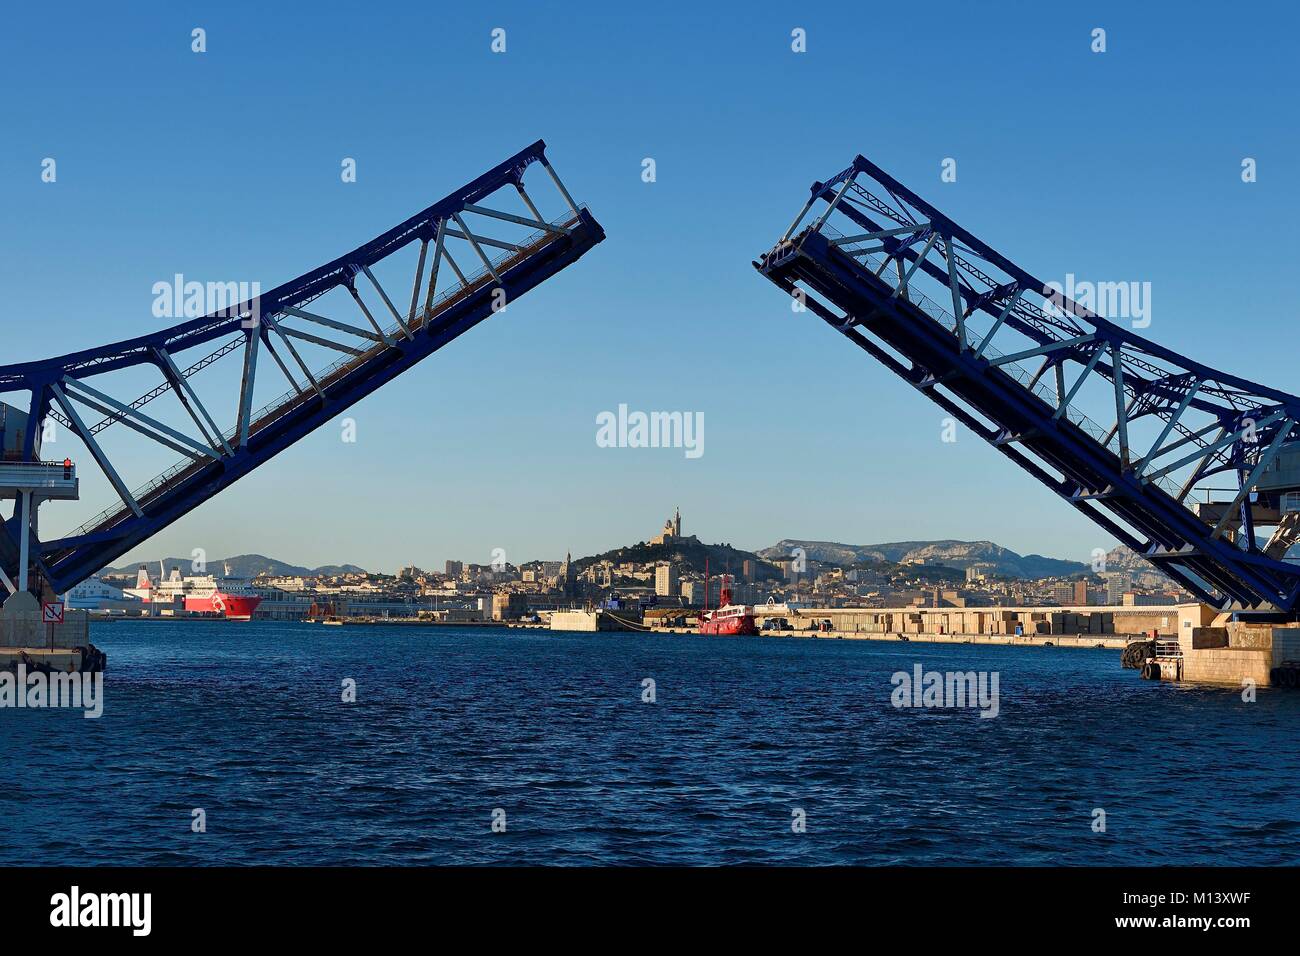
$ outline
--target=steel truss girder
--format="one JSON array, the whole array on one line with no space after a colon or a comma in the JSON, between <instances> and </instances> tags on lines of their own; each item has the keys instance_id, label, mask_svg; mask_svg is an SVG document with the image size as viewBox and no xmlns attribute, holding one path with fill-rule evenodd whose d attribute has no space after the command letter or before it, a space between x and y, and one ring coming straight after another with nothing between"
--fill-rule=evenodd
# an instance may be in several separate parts
<instances>
[{"instance_id":1,"label":"steel truss girder","mask_svg":"<svg viewBox=\"0 0 1300 956\"><path fill-rule=\"evenodd\" d=\"M1152 483L1138 479L1126 461L1092 438L1035 393L961 343L958 336L897 293L891 285L812 228L776 248L754 265L790 295L802 284L845 314L838 314L807 298L813 312L923 392L1121 541L1149 559L1199 598L1215 605L1255 607L1270 604L1290 610L1300 592L1300 568L1225 543L1178 500ZM1121 428L1134 418L1120 398L1128 384L1133 397L1156 388L1167 390L1167 411L1176 419L1196 398L1186 385L1133 383L1128 368L1111 375ZM1105 342L1067 343L1066 349L1092 348L1092 360L1111 355L1126 342L1125 335L1111 337L1102 323L1092 328ZM912 363L909 367L869 339L858 325ZM1187 363L1195 379L1220 377L1219 373ZM934 278L952 287L952 272L936 266ZM984 302L993 316L1001 318L996 296L987 296ZM942 233L944 220L927 206L924 212ZM1288 405L1299 401L1270 390L1258 390L1267 398L1283 397ZM1001 434L1016 435L1020 449L998 439ZM1029 287L1042 286L1022 272L1016 279ZM1141 533L1146 541L1123 529L1119 521ZM866 228L879 228L878 222L855 220ZM974 307L978 295L962 296ZM1098 493L1081 499L1079 489ZM917 269L929 266L919 258L913 264ZM1151 453L1138 464L1151 465ZM936 390L941 383L952 398ZM991 431L981 420L997 423ZM1126 436L1120 446L1127 452Z\"/></svg>"},{"instance_id":2,"label":"steel truss girder","mask_svg":"<svg viewBox=\"0 0 1300 956\"><path fill-rule=\"evenodd\" d=\"M538 142L369 243L250 302L138 338L51 359L0 368L0 388L31 389L32 399L24 449L37 456L40 420L51 414L84 441L124 503L60 540L35 544L33 564L56 591L71 587L383 384L492 314L502 291L512 301L582 256L605 236L592 214L577 206L544 155L545 143ZM129 490L95 439L97 432L118 422L190 457L142 491ZM233 428L223 434L187 380L194 372L242 347L243 367ZM415 241L420 247L409 312L400 312L371 267ZM93 376L147 362L161 370L164 383L128 404L87 383ZM259 346L264 346L294 390L278 404L253 412ZM541 164L570 210L564 219L546 223L521 179L533 163ZM198 437L193 437L139 411L142 406L170 390L175 393ZM368 322L357 326L322 313L312 302L340 286L349 292ZM342 352L346 357L317 375L292 342L297 339ZM483 274L466 277L446 247L451 238L466 242L485 267ZM236 337L181 372L172 356L233 332ZM472 220L533 228L534 233L522 242L507 242L488 234ZM358 293L356 282L366 281L395 323L390 335ZM532 217L495 209L491 197L506 186L515 189ZM16 524L7 522L0 546L0 572L13 563L3 542L15 540ZM73 402L101 411L106 417L92 428L82 421ZM445 259L459 282L438 290L438 267ZM419 309L428 245L435 246L424 305ZM298 319L352 341L342 341L288 325ZM508 254L495 263L483 249L505 249Z\"/></svg>"},{"instance_id":3,"label":"steel truss girder","mask_svg":"<svg viewBox=\"0 0 1300 956\"><path fill-rule=\"evenodd\" d=\"M161 347L175 353L216 338L241 331L248 311L256 304L262 315L277 314L286 306L299 306L348 281L359 266L372 266L419 237L431 237L439 222L482 201L502 187L519 185L524 171L534 163L541 163L555 182L559 182L545 156L545 141L539 140L476 179L369 242L312 271L262 294L257 303L247 302L223 311L230 314L204 316L132 339L52 358L0 367L0 391L27 390L33 380L55 380L69 374L79 378L137 364L152 363L152 348ZM566 190L561 190L576 217L577 210Z\"/></svg>"},{"instance_id":4,"label":"steel truss girder","mask_svg":"<svg viewBox=\"0 0 1300 956\"><path fill-rule=\"evenodd\" d=\"M323 394L305 393L292 411L253 433L232 458L206 464L199 463L156 494L140 500L145 516L135 520L125 516L113 526L44 545L47 571L57 590L88 576L202 503L362 398L493 314L493 284L482 283L442 310L414 334L413 341L401 341L377 353L344 376L323 386ZM572 263L605 238L603 230L587 210L581 210L574 227L500 273L501 284L512 301Z\"/></svg>"},{"instance_id":5,"label":"steel truss girder","mask_svg":"<svg viewBox=\"0 0 1300 956\"><path fill-rule=\"evenodd\" d=\"M1243 410L1243 406L1285 404L1293 415L1300 414L1300 398L1198 364L1105 319L1062 296L1060 304L1066 316L1058 321L1044 315L1042 310L1022 302L1006 320L1007 324L1042 344L1091 331L1107 341L1124 345L1124 361L1133 367L1126 388L1136 393L1149 391L1154 395L1165 394L1169 402L1177 401L1179 395L1165 386L1162 372L1148 357L1176 364L1182 372L1200 376L1206 397L1195 399L1193 406L1209 412L1227 414ZM1010 284L1025 292L1056 296L1054 290L997 253L860 155L853 165L825 183L814 183L801 220L818 197L829 200L841 192L833 187L863 174L876 181L897 204L911 207L909 217L903 217L859 186L858 190L884 218L916 224L927 224L939 233L959 241L960 270L992 287L999 285L971 260L975 258L1011 277ZM921 271L947 286L951 271L927 261L907 247L917 238L915 233L902 240L886 237L881 240L894 256L909 263ZM882 225L848 201L837 208L857 226L871 230L882 230ZM972 304L968 312L977 309L994 314L987 297L972 287L963 290L963 298ZM1110 377L1113 368L1103 361L1097 370ZM799 224L798 218L782 242L787 240ZM1149 373L1149 378L1132 371Z\"/></svg>"},{"instance_id":6,"label":"steel truss girder","mask_svg":"<svg viewBox=\"0 0 1300 956\"><path fill-rule=\"evenodd\" d=\"M1007 457L1127 546L1140 555L1146 546L1130 532L1106 515L1066 491L1070 483L1057 479L1030 457L996 439L997 429L990 430L965 408L937 392L928 389L927 396ZM901 364L887 351L856 330L844 327L839 318L811 300L807 306L829 324L901 377L911 382L918 389L923 388L916 380L917 368ZM1162 570L1193 593L1206 592L1206 583L1193 579L1179 569L1170 567ZM767 276L789 293L794 293L795 285L782 276L770 272Z\"/></svg>"}]
</instances>

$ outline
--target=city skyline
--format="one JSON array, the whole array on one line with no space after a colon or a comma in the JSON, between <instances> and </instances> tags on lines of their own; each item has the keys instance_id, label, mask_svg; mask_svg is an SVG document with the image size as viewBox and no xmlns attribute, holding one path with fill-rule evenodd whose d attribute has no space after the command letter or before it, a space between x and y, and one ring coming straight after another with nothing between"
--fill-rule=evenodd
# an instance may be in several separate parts
<instances>
[{"instance_id":1,"label":"city skyline","mask_svg":"<svg viewBox=\"0 0 1300 956\"><path fill-rule=\"evenodd\" d=\"M935 38L936 57L975 66L1007 116L1084 116L1084 135L1017 136L1014 152L983 109L953 110L945 77L912 69L904 14L833 5L812 13L757 6L746 17L646 15L635 29L597 12L561 25L528 8L439 12L448 102L506 101L529 89L528 118L514 123L473 110L456 142L409 120L422 100L419 31L395 32L396 11L353 25L346 44L328 24L243 6L197 14L153 6L132 31L108 10L84 14L85 31L63 32L28 10L14 15L29 41L8 60L27 83L10 114L11 149L0 159L13 221L3 262L13 312L43 319L15 328L8 344L13 361L49 354L51 339L75 348L151 330L153 285L174 275L278 283L390 226L444 191L542 134L576 192L618 236L566 274L352 409L358 441L346 446L329 425L117 562L163 553L274 553L311 565L346 558L374 568L503 550L526 560L562 546L580 555L643 534L644 513L670 492L711 538L752 550L789 536L848 542L959 538L1080 561L1112 541L969 435L944 443L936 410L767 289L748 264L786 225L810 182L862 151L1045 277L1152 283L1151 337L1205 358L1225 331L1220 311L1228 295L1262 341L1284 337L1296 312L1277 276L1295 256L1285 212L1300 194L1284 165L1298 134L1269 120L1287 104L1283 38L1228 20L1215 29L1235 75L1229 86L1178 53L1204 41L1202 23L1110 4L1086 12L949 9L950 35ZM599 445L599 417L623 407L701 414L708 438L705 452ZM879 70L910 76L912 97L879 99L846 121L834 97L808 103L800 85L840 86L858 75L850 33L878 39ZM180 149L159 158L158 140L192 145L277 123L291 112L301 119L297 138L272 151ZM553 49L580 44L610 80L586 85L535 68ZM87 468L81 510L49 508L42 521L57 532L111 502L113 492ZM1226 363L1261 380L1290 380L1285 349L1255 349ZM1281 236L1268 246L1207 244L1197 227L1210 219L1227 232ZM384 73L364 94L333 75L342 57ZM645 85L635 69L645 48L666 51L678 65ZM271 93L249 70L272 52L281 72ZM187 38L196 25L207 29L207 53L194 55ZM166 58L169 83L159 88L144 65ZM1241 182L1242 157L1258 160L1258 182ZM58 182L41 182L42 158L58 159ZM1091 53L1090 31L1106 27L1108 51ZM507 29L507 53L491 53L491 29ZM807 30L807 53L791 52L791 29ZM340 182L339 162L356 159L357 182ZM51 76L39 67L56 49L65 66ZM318 94L337 85L348 124L334 122L340 99ZM956 159L956 181L940 178L946 158ZM644 159L655 160L655 182L643 181ZM987 55L1015 46L1019 60ZM1194 108L1195 132L1180 117Z\"/></svg>"},{"instance_id":2,"label":"city skyline","mask_svg":"<svg viewBox=\"0 0 1300 956\"><path fill-rule=\"evenodd\" d=\"M624 542L609 542L588 553L553 548L550 552L508 557L488 552L478 557L459 555L423 560L394 553L382 566L365 566L343 554L317 562L296 561L279 552L271 553L254 550L220 552L215 557L205 550L199 556L184 557L155 551L149 555L150 544L135 549L136 557L125 557L111 563L105 570L118 570L143 566L152 567L162 562L168 566L192 564L197 561L205 568L238 558L263 557L275 562L312 570L350 566L360 568L369 573L392 575L409 566L431 571L450 563L488 567L496 563L516 567L537 563L560 563L566 555L575 560L584 560L597 557L622 547L655 542L655 536L648 536ZM906 544L918 546L941 545L991 545L1023 558L1043 558L1086 566L1089 561L1034 552L1019 552L991 539L961 539L949 537L930 539L908 539L900 541L875 541L853 542L786 537L765 545L751 547L700 538L702 543L710 545L728 544L741 551L759 554L789 541L798 541L804 544L838 546L859 549L890 547ZM688 537L699 537L692 532Z\"/></svg>"},{"instance_id":3,"label":"city skyline","mask_svg":"<svg viewBox=\"0 0 1300 956\"><path fill-rule=\"evenodd\" d=\"M426 561L395 556L388 566L363 566L343 555L336 560L309 563L286 560L285 555L250 551L216 555L203 550L188 557L157 554L114 562L103 570L119 573L139 568L178 567L186 572L205 573L216 571L238 577L242 573L222 568L233 560L245 563L258 557L270 565L286 565L298 570L275 573L336 573L336 569L348 568L369 574L398 575L410 568L435 574L440 567L519 568L530 565L595 560L625 549L655 545L673 546L676 540L734 548L769 563L802 558L827 566L847 566L873 560L941 565L954 559L944 555L970 547L988 546L989 554L960 555L950 566L960 570L972 564L1010 577L1031 578L1053 576L1053 566L1060 566L1060 573L1106 573L1108 563L1126 567L1136 561L1149 573L1156 572L1120 545L1110 551L1099 564L1099 555L1091 554L1088 561L1015 551L989 539L969 540L951 538L861 542L784 538L762 547L735 547L734 543L708 540L686 530L680 508L674 508L657 535L647 535L622 542L609 542L588 554L554 550L549 553L508 557L502 549L479 559L462 555ZM1036 561L1040 566L1037 573L996 572L994 568L1002 561ZM856 556L827 558L823 551L857 552ZM901 552L895 557L870 558L867 553L881 551ZM1127 552L1127 559L1116 562L1113 555Z\"/></svg>"}]
</instances>

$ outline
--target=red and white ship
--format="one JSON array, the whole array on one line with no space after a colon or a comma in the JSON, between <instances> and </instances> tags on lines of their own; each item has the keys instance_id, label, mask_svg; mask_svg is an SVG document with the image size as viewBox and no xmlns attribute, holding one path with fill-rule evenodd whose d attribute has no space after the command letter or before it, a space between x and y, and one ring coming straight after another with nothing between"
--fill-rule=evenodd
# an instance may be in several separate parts
<instances>
[{"instance_id":1,"label":"red and white ship","mask_svg":"<svg viewBox=\"0 0 1300 956\"><path fill-rule=\"evenodd\" d=\"M150 581L147 570L141 565L138 574L136 587L123 589L125 593L138 598L145 603L174 605L182 597L185 612L218 613L228 620L249 620L263 598L240 581L224 577L220 582L211 575L181 576L179 568L174 567L169 575L162 578L156 584Z\"/></svg>"},{"instance_id":2,"label":"red and white ship","mask_svg":"<svg viewBox=\"0 0 1300 956\"><path fill-rule=\"evenodd\" d=\"M714 611L705 610L700 614L699 633L710 635L754 635L758 633L753 607L741 604L733 604L729 577L723 575L720 595L720 607ZM706 573L706 603L708 590Z\"/></svg>"}]
</instances>

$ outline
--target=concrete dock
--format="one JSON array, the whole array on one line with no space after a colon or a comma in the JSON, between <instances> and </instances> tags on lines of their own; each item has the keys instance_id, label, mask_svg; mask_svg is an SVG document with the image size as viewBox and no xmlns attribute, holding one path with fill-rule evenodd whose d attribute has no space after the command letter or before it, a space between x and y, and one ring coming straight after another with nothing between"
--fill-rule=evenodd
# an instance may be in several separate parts
<instances>
[{"instance_id":1,"label":"concrete dock","mask_svg":"<svg viewBox=\"0 0 1300 956\"><path fill-rule=\"evenodd\" d=\"M903 634L878 632L789 630L791 631L762 631L757 636L761 638L792 638L881 641L903 643L913 642L924 643L975 644L1008 646L1069 647L1103 648L1122 650L1133 637L1128 636L1079 634L1069 635L1022 635L946 634L927 632ZM698 628L676 627L655 627L650 634L680 634L699 635Z\"/></svg>"},{"instance_id":2,"label":"concrete dock","mask_svg":"<svg viewBox=\"0 0 1300 956\"><path fill-rule=\"evenodd\" d=\"M1013 646L1088 648L1121 651L1135 641L1154 641L1160 655L1150 673L1160 679L1238 687L1250 684L1264 688L1293 678L1300 684L1300 622L1233 621L1203 603L1145 606L822 608L758 605L753 609L760 627L767 620L786 621L790 629L760 630L759 637L770 637ZM597 612L556 612L549 626L555 630L589 631L624 629ZM649 634L699 635L696 626L651 626Z\"/></svg>"}]
</instances>

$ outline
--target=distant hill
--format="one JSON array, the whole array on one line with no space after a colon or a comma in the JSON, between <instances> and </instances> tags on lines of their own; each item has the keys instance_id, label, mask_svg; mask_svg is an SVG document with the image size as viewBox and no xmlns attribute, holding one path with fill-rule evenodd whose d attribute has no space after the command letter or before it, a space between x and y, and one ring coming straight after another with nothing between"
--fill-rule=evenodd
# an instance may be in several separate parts
<instances>
[{"instance_id":1,"label":"distant hill","mask_svg":"<svg viewBox=\"0 0 1300 956\"><path fill-rule=\"evenodd\" d=\"M1165 582L1170 586L1177 586L1175 582L1149 561L1126 546L1120 545L1108 552L1105 559L1107 571L1132 573L1137 579L1147 575Z\"/></svg>"},{"instance_id":2,"label":"distant hill","mask_svg":"<svg viewBox=\"0 0 1300 956\"><path fill-rule=\"evenodd\" d=\"M755 560L758 579L781 576L779 570L757 554L733 548L728 544L704 544L694 536L687 536L659 545L652 545L645 542L574 560L571 567L575 573L605 560L617 564L628 562L642 563L668 561L677 564L680 570L690 569L704 573L707 559L709 572L740 574L745 560Z\"/></svg>"},{"instance_id":3,"label":"distant hill","mask_svg":"<svg viewBox=\"0 0 1300 956\"><path fill-rule=\"evenodd\" d=\"M222 575L228 573L231 577L250 578L262 573L278 576L308 576L353 573L364 573L365 569L350 564L326 565L314 568L303 567L258 554L244 554L227 558L206 560L207 573ZM144 563L152 577L158 576L159 560L125 564L115 568L106 568L100 573L133 573ZM191 573L193 558L168 557L161 560L169 572L172 567L180 567L183 574Z\"/></svg>"},{"instance_id":4,"label":"distant hill","mask_svg":"<svg viewBox=\"0 0 1300 956\"><path fill-rule=\"evenodd\" d=\"M911 561L922 561L963 570L972 565L989 565L995 574L1008 577L1031 578L1072 575L1091 571L1090 565L1082 562L1050 558L1036 554L1022 555L989 541L970 542L953 540L895 542L864 545L852 545L832 542L785 539L757 553L767 559L790 555L795 548L801 548L808 559L843 566L872 562L904 563Z\"/></svg>"},{"instance_id":5,"label":"distant hill","mask_svg":"<svg viewBox=\"0 0 1300 956\"><path fill-rule=\"evenodd\" d=\"M1113 571L1155 571L1155 567L1127 546L1119 545L1108 552L1105 558L1107 569Z\"/></svg>"}]
</instances>

